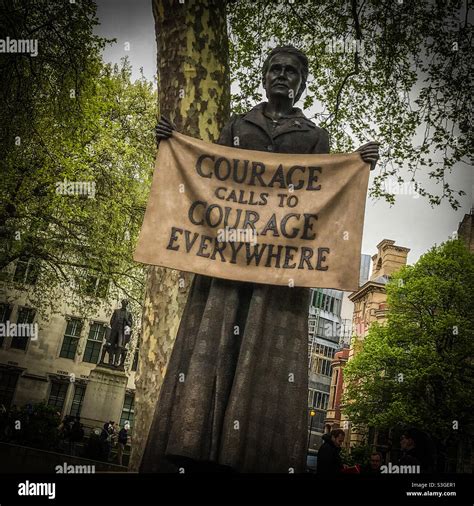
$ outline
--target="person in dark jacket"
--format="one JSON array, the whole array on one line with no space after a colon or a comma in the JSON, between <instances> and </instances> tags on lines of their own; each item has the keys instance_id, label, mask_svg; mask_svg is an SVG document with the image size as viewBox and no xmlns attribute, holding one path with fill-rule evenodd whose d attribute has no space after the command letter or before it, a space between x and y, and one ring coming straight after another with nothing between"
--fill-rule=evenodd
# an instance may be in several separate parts
<instances>
[{"instance_id":1,"label":"person in dark jacket","mask_svg":"<svg viewBox=\"0 0 474 506\"><path fill-rule=\"evenodd\" d=\"M102 457L105 462L109 461L112 444L113 437L115 433L115 427L114 429L115 421L105 422L100 437L102 443L103 453Z\"/></svg>"},{"instance_id":2,"label":"person in dark jacket","mask_svg":"<svg viewBox=\"0 0 474 506\"><path fill-rule=\"evenodd\" d=\"M119 465L122 465L123 456L125 449L126 446L128 442L128 431L130 427L127 422L119 432L118 435L118 444L117 457L117 461Z\"/></svg>"},{"instance_id":3,"label":"person in dark jacket","mask_svg":"<svg viewBox=\"0 0 474 506\"><path fill-rule=\"evenodd\" d=\"M72 425L71 430L69 435L70 447L70 455L76 455L77 451L77 445L82 442L84 436L84 432L82 424L80 422L80 417L76 415L76 419Z\"/></svg>"},{"instance_id":4,"label":"person in dark jacket","mask_svg":"<svg viewBox=\"0 0 474 506\"><path fill-rule=\"evenodd\" d=\"M370 456L369 463L361 467L361 474L372 475L377 475L381 474L381 467L383 463L383 455L379 452L373 452Z\"/></svg>"},{"instance_id":5,"label":"person in dark jacket","mask_svg":"<svg viewBox=\"0 0 474 506\"><path fill-rule=\"evenodd\" d=\"M317 473L320 475L336 475L340 473L344 467L340 455L341 449L345 436L345 432L341 429L334 429L329 433L324 435L322 438L324 442L318 452L317 461Z\"/></svg>"},{"instance_id":6,"label":"person in dark jacket","mask_svg":"<svg viewBox=\"0 0 474 506\"><path fill-rule=\"evenodd\" d=\"M400 445L402 452L398 464L401 466L419 466L419 472L424 473L432 471L432 456L429 441L427 435L421 431L415 428L409 428L402 433L400 440Z\"/></svg>"}]
</instances>

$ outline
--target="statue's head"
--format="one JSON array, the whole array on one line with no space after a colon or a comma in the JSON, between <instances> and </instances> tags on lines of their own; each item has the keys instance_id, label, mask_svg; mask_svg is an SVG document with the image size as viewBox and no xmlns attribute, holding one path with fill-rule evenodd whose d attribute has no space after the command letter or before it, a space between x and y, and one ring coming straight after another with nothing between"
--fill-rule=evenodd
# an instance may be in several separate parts
<instances>
[{"instance_id":1,"label":"statue's head","mask_svg":"<svg viewBox=\"0 0 474 506\"><path fill-rule=\"evenodd\" d=\"M262 70L262 82L265 89L267 97L282 95L293 97L293 104L297 102L301 96L306 86L306 82L308 74L308 60L305 54L301 51L294 47L289 45L276 47L270 52L265 61Z\"/></svg>"},{"instance_id":2,"label":"statue's head","mask_svg":"<svg viewBox=\"0 0 474 506\"><path fill-rule=\"evenodd\" d=\"M128 301L127 299L123 299L121 302L122 309L126 309L128 305Z\"/></svg>"}]
</instances>

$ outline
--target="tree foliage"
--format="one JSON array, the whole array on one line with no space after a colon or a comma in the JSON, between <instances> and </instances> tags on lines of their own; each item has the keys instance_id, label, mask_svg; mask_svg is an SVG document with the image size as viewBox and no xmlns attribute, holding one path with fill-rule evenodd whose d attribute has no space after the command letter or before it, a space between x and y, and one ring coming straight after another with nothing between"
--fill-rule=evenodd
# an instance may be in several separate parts
<instances>
[{"instance_id":1,"label":"tree foliage","mask_svg":"<svg viewBox=\"0 0 474 506\"><path fill-rule=\"evenodd\" d=\"M472 353L472 344L474 336L474 258L462 241L454 240L433 248L414 265L405 267L395 274L387 286L388 318L386 324L371 326L360 350L344 369L346 387L343 410L353 423L384 429L412 425L424 430L441 444L474 434L473 407L474 364Z\"/></svg>"},{"instance_id":2,"label":"tree foliage","mask_svg":"<svg viewBox=\"0 0 474 506\"><path fill-rule=\"evenodd\" d=\"M472 26L469 20L470 4L460 0L409 2L398 2L391 0L361 0L322 2L300 0L295 2L262 2L242 1L229 3L229 20L231 31L231 65L233 84L233 107L236 112L243 112L260 100L261 67L268 48L277 45L293 44L308 54L310 69L307 90L303 95L303 107L314 112L314 121L329 131L333 151L352 151L359 144L372 139L380 141L382 155L371 193L394 204L395 197L388 182L395 184L405 182L435 206L445 199L456 209L464 190L450 186L449 176L460 162L470 163L472 154ZM437 183L435 191L428 189L429 178Z\"/></svg>"},{"instance_id":3,"label":"tree foliage","mask_svg":"<svg viewBox=\"0 0 474 506\"><path fill-rule=\"evenodd\" d=\"M86 306L93 305L96 297L105 295L107 285L126 294L132 300L141 302L144 279L142 269L133 262L132 255L144 212L156 148L153 133L156 111L156 94L144 77L132 83L130 64L125 60L115 67L101 63L101 50L107 41L92 34L96 22L94 2L87 0L72 3L59 1L43 2L23 0L1 6L8 36L26 39L38 38L38 57L27 54L7 54L2 56L2 96L0 144L3 151L2 176L0 183L0 221L2 241L0 252L0 269L17 260L35 259L41 269L38 281L28 289L33 301L49 301L53 309L57 304L57 289L71 288L75 294L74 301ZM78 182L94 190L85 195L67 193L60 184ZM9 278L11 288L20 288Z\"/></svg>"},{"instance_id":4,"label":"tree foliage","mask_svg":"<svg viewBox=\"0 0 474 506\"><path fill-rule=\"evenodd\" d=\"M54 407L49 406L44 403L38 403L33 405L27 405L7 411L0 412L0 441L11 442L21 445L41 449L54 451L58 449L60 437L58 427L60 423L60 415Z\"/></svg>"}]
</instances>

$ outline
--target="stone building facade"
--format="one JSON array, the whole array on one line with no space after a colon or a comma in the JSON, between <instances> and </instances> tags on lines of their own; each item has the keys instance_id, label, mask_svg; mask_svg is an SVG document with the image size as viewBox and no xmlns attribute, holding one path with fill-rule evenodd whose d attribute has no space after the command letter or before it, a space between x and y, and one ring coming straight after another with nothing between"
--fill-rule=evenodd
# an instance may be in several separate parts
<instances>
[{"instance_id":1,"label":"stone building facade","mask_svg":"<svg viewBox=\"0 0 474 506\"><path fill-rule=\"evenodd\" d=\"M68 303L74 295L66 290L58 296L54 311L33 305L28 295L38 276L28 264L20 261L10 267L0 282L0 326L2 330L0 337L0 404L7 409L14 405L18 407L43 402L55 408L62 418L67 415L80 416L85 428L99 427L106 421L113 420L122 426L128 420L133 428L135 379L138 362L138 350L130 349L124 373L97 366L105 339L105 331L114 309L119 307L120 297L112 298L106 296L106 291L90 294L98 299L96 309L86 317ZM9 327L28 322L38 334L20 337L14 335ZM138 322L133 332L137 332Z\"/></svg>"}]
</instances>

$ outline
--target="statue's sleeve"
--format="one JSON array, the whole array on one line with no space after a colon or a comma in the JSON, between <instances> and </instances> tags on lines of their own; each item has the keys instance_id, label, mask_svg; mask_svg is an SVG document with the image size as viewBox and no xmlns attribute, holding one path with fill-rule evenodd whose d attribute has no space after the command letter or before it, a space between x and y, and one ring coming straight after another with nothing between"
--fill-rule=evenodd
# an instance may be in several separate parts
<instances>
[{"instance_id":1,"label":"statue's sleeve","mask_svg":"<svg viewBox=\"0 0 474 506\"><path fill-rule=\"evenodd\" d=\"M234 143L234 134L233 130L234 124L238 116L235 115L231 117L228 123L226 123L221 132L218 141L217 139L217 144L233 147Z\"/></svg>"},{"instance_id":2,"label":"statue's sleeve","mask_svg":"<svg viewBox=\"0 0 474 506\"><path fill-rule=\"evenodd\" d=\"M330 152L329 139L329 135L327 131L323 128L321 128L319 138L315 145L313 149L313 153L318 154L329 154Z\"/></svg>"}]
</instances>

